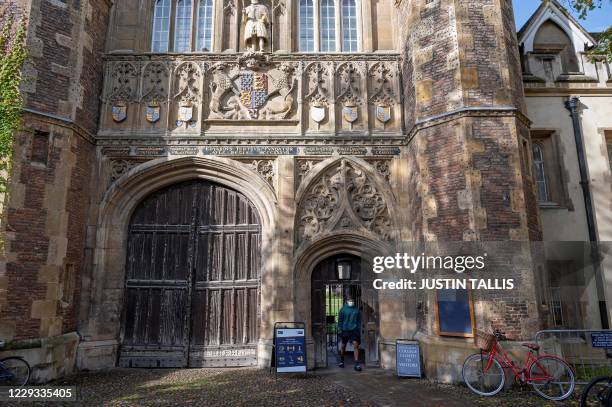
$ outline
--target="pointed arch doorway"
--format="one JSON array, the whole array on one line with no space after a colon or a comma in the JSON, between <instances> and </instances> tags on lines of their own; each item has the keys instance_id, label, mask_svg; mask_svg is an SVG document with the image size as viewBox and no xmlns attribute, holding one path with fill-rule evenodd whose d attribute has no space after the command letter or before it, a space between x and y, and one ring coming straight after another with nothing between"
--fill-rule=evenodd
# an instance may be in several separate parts
<instances>
[{"instance_id":1,"label":"pointed arch doorway","mask_svg":"<svg viewBox=\"0 0 612 407\"><path fill-rule=\"evenodd\" d=\"M312 333L315 346L315 368L322 368L329 367L336 364L341 342L337 331L338 314L348 296L352 297L361 312L362 318L361 331L360 360L368 365L379 365L379 304L377 291L372 288L371 268L368 263L358 256L347 254L336 254L321 261L314 267L311 278L311 313ZM346 348L352 351L352 344ZM349 354L348 360L352 360Z\"/></svg>"},{"instance_id":2,"label":"pointed arch doorway","mask_svg":"<svg viewBox=\"0 0 612 407\"><path fill-rule=\"evenodd\" d=\"M124 307L120 334L119 365L123 367L168 367L251 366L257 364L257 342L259 337L261 224L259 215L250 201L241 193L208 180L192 180L165 187L143 199L132 214L128 232Z\"/></svg>"}]
</instances>

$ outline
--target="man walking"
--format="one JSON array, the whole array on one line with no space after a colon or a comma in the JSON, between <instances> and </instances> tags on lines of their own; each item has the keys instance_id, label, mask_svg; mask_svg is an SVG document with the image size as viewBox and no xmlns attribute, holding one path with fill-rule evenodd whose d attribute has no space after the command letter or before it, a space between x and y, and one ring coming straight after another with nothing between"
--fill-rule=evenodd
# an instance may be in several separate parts
<instances>
[{"instance_id":1,"label":"man walking","mask_svg":"<svg viewBox=\"0 0 612 407\"><path fill-rule=\"evenodd\" d=\"M341 354L339 367L344 368L344 358L347 344L349 341L352 343L354 352L354 368L357 372L362 370L359 362L360 331L361 327L361 314L359 310L355 305L355 301L352 297L348 297L346 303L340 310L338 321L338 330L341 337Z\"/></svg>"}]
</instances>

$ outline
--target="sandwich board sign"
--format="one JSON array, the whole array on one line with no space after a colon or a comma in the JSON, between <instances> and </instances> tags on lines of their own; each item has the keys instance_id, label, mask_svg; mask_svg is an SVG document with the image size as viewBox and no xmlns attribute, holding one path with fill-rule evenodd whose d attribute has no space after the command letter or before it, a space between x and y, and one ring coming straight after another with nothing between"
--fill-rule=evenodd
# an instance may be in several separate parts
<instances>
[{"instance_id":1,"label":"sandwich board sign","mask_svg":"<svg viewBox=\"0 0 612 407\"><path fill-rule=\"evenodd\" d=\"M398 377L415 377L420 378L422 375L419 341L403 340L397 340L396 345L396 368Z\"/></svg>"},{"instance_id":2,"label":"sandwich board sign","mask_svg":"<svg viewBox=\"0 0 612 407\"><path fill-rule=\"evenodd\" d=\"M275 363L276 373L307 373L306 345L305 340L305 327L298 323L294 324L298 327L287 327L275 326L274 342L275 348Z\"/></svg>"}]
</instances>

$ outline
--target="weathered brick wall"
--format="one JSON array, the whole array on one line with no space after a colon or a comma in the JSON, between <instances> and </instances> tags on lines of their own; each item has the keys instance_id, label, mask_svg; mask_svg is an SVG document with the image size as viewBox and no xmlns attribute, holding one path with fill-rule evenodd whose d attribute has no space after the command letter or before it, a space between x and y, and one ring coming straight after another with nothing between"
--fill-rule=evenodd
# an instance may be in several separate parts
<instances>
[{"instance_id":1,"label":"weathered brick wall","mask_svg":"<svg viewBox=\"0 0 612 407\"><path fill-rule=\"evenodd\" d=\"M20 134L15 147L13 176L5 226L6 246L6 292L4 296L0 295L0 335L6 339L20 339L53 336L76 330L76 307L78 300L79 274L83 267L83 250L90 180L95 154L93 144L63 125L41 121L32 115L26 115L27 131Z\"/></svg>"},{"instance_id":2,"label":"weathered brick wall","mask_svg":"<svg viewBox=\"0 0 612 407\"><path fill-rule=\"evenodd\" d=\"M28 47L31 55L23 70L28 80L23 87L27 112L24 118L25 131L17 136L10 196L7 207L7 217L2 226L6 239L5 257L0 260L0 338L7 340L54 336L77 329L77 317L89 204L91 179L95 165L95 149L92 136L97 130L102 74L102 53L104 49L110 2L106 0L32 0L30 8L25 10L28 17Z\"/></svg>"},{"instance_id":3,"label":"weathered brick wall","mask_svg":"<svg viewBox=\"0 0 612 407\"><path fill-rule=\"evenodd\" d=\"M107 0L71 1L64 2L57 0L33 0L29 16L28 46L30 51L30 57L24 71L29 80L24 87L26 107L39 111L56 115L75 123L91 133L96 133L99 113L99 96L101 91L103 68L102 61L109 15L110 4Z\"/></svg>"},{"instance_id":4,"label":"weathered brick wall","mask_svg":"<svg viewBox=\"0 0 612 407\"><path fill-rule=\"evenodd\" d=\"M465 1L443 0L403 0L398 6L404 25L403 74L406 125L410 135L408 154L410 158L410 188L415 191L410 212L413 237L418 240L444 242L473 241L525 241L541 239L538 212L529 166L523 155L523 140L529 140L528 123L523 114L525 108L511 2L494 0ZM518 245L506 261L512 267L496 267L491 277L514 278L521 286L510 292L484 292L477 295L479 325L503 326L516 337L528 337L537 327L538 318L537 295L534 286L535 259L531 258L528 245ZM434 318L419 317L420 330L430 333ZM434 309L432 302L425 308Z\"/></svg>"}]
</instances>

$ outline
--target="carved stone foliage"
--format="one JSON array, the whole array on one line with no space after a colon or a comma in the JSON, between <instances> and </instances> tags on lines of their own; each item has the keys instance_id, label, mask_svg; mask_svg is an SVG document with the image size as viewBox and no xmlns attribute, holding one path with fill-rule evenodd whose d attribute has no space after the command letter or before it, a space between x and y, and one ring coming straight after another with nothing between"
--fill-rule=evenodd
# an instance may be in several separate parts
<instances>
[{"instance_id":1,"label":"carved stone foliage","mask_svg":"<svg viewBox=\"0 0 612 407\"><path fill-rule=\"evenodd\" d=\"M330 168L308 187L298 208L296 238L298 245L306 241L311 240L324 233L339 229L346 228L364 230L375 235L380 239L388 241L391 237L391 219L388 204L381 190L381 186L377 184L367 172L353 161L344 159L335 166Z\"/></svg>"},{"instance_id":2,"label":"carved stone foliage","mask_svg":"<svg viewBox=\"0 0 612 407\"><path fill-rule=\"evenodd\" d=\"M201 89L199 88L201 80L201 75L200 70L196 63L192 62L187 62L180 65L179 66L175 73L175 94L173 99L178 102L186 104L189 103L195 104L200 102L201 98Z\"/></svg>"},{"instance_id":3,"label":"carved stone foliage","mask_svg":"<svg viewBox=\"0 0 612 407\"><path fill-rule=\"evenodd\" d=\"M111 184L118 180L122 176L139 163L130 160L122 159L118 159L116 160L112 160L110 164L111 168L110 175L110 184Z\"/></svg>"},{"instance_id":4,"label":"carved stone foliage","mask_svg":"<svg viewBox=\"0 0 612 407\"><path fill-rule=\"evenodd\" d=\"M297 181L296 187L300 185L306 176L312 169L312 168L322 160L305 159L307 160L296 160L295 169Z\"/></svg>"},{"instance_id":5,"label":"carved stone foliage","mask_svg":"<svg viewBox=\"0 0 612 407\"><path fill-rule=\"evenodd\" d=\"M307 93L305 97L305 100L314 105L327 105L330 99L329 70L326 64L317 62L309 65L306 70L307 82L308 82L307 89Z\"/></svg>"},{"instance_id":6,"label":"carved stone foliage","mask_svg":"<svg viewBox=\"0 0 612 407\"><path fill-rule=\"evenodd\" d=\"M169 75L167 67L162 62L152 62L145 67L143 75L143 88L142 99L145 103L149 103L153 102L162 103L167 101L169 91L168 86Z\"/></svg>"},{"instance_id":7,"label":"carved stone foliage","mask_svg":"<svg viewBox=\"0 0 612 407\"><path fill-rule=\"evenodd\" d=\"M362 102L362 94L363 90L361 85L362 75L359 63L348 62L341 65L340 66L337 71L337 77L338 91L336 100L347 106L359 106Z\"/></svg>"},{"instance_id":8,"label":"carved stone foliage","mask_svg":"<svg viewBox=\"0 0 612 407\"><path fill-rule=\"evenodd\" d=\"M289 119L296 114L295 92L297 85L294 65L287 62L271 65L261 61L257 64L245 58L246 69L241 69L236 64L217 63L209 70L210 98L208 119L235 120L280 120Z\"/></svg>"},{"instance_id":9,"label":"carved stone foliage","mask_svg":"<svg viewBox=\"0 0 612 407\"><path fill-rule=\"evenodd\" d=\"M394 70L386 62L380 62L375 64L370 68L369 72L371 87L371 91L369 101L373 104L381 104L392 105L397 103L397 96L394 90L394 85L393 81L395 76Z\"/></svg>"},{"instance_id":10,"label":"carved stone foliage","mask_svg":"<svg viewBox=\"0 0 612 407\"><path fill-rule=\"evenodd\" d=\"M253 160L250 164L252 168L262 176L270 186L274 187L275 168L274 164L274 160Z\"/></svg>"},{"instance_id":11,"label":"carved stone foliage","mask_svg":"<svg viewBox=\"0 0 612 407\"><path fill-rule=\"evenodd\" d=\"M391 163L390 160L374 160L370 162L370 163L375 169L378 174L383 178L388 181L390 180L390 167Z\"/></svg>"},{"instance_id":12,"label":"carved stone foliage","mask_svg":"<svg viewBox=\"0 0 612 407\"><path fill-rule=\"evenodd\" d=\"M129 62L118 62L112 66L110 75L111 81L107 99L112 103L117 103L121 102L126 103L131 102L136 100L136 94L138 86L138 74L135 66Z\"/></svg>"}]
</instances>

